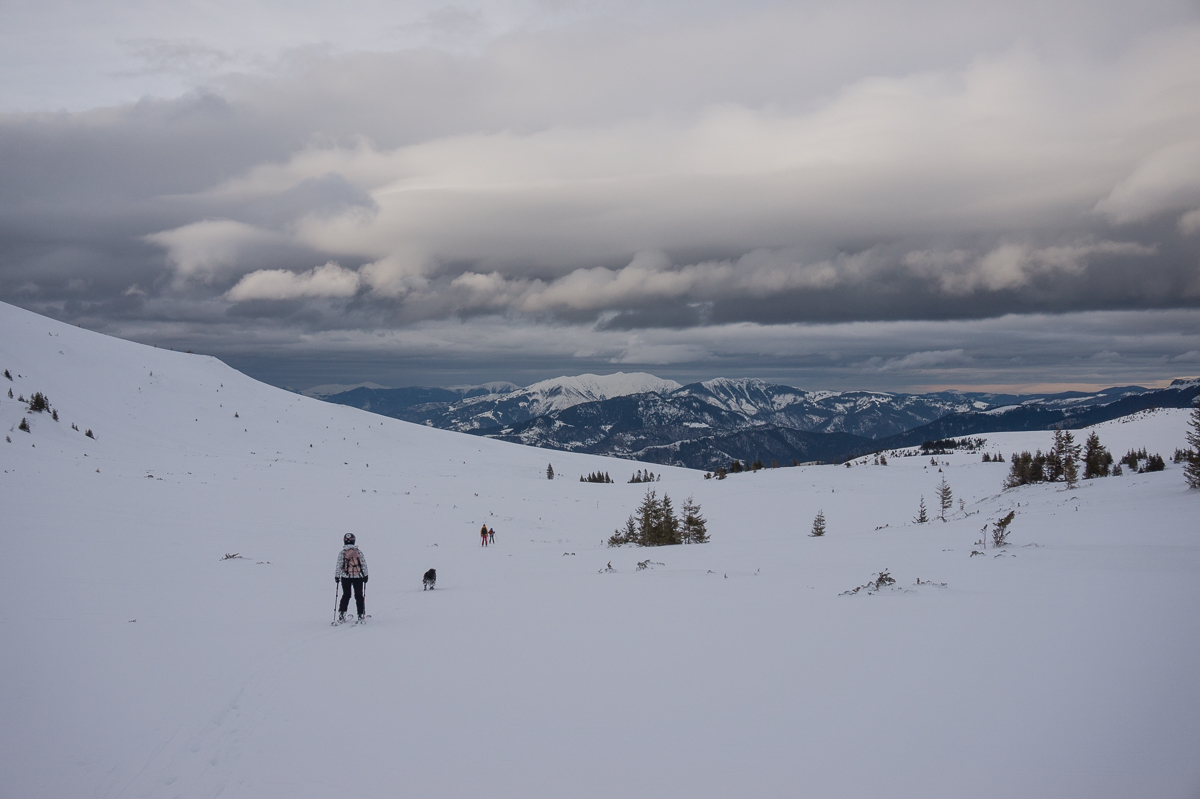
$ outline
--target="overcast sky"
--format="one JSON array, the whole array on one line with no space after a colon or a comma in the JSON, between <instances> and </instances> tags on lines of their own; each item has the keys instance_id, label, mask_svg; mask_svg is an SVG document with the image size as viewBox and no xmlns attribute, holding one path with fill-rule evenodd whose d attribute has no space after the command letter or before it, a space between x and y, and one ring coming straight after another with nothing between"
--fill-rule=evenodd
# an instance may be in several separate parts
<instances>
[{"instance_id":1,"label":"overcast sky","mask_svg":"<svg viewBox=\"0 0 1200 799\"><path fill-rule=\"evenodd\" d=\"M365 381L397 386L536 380L561 374L642 370L681 380L755 375L809 388L927 389L1144 384L1200 373L1200 6L1195 2L790 2L514 0L446 5L435 2L0 2L0 300L124 338L214 354L255 377L294 388Z\"/></svg>"}]
</instances>

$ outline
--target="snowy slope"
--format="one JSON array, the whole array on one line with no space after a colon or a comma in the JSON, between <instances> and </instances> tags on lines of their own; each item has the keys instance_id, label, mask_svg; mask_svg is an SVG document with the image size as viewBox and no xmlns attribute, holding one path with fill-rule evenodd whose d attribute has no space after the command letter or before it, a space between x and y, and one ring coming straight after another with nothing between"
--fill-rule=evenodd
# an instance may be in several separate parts
<instances>
[{"instance_id":1,"label":"snowy slope","mask_svg":"<svg viewBox=\"0 0 1200 799\"><path fill-rule=\"evenodd\" d=\"M894 459L889 466L783 468L707 482L694 472L666 468L655 490L702 503L714 543L644 550L603 548L600 542L634 509L646 486L579 484L578 475L600 468L623 480L629 463L529 448L399 422L263 386L206 357L161 351L88 333L0 304L0 368L12 371L14 395L43 391L61 416L57 423L0 395L0 422L13 443L0 442L0 555L7 567L0 632L0 797L609 797L613 796L1194 797L1200 792L1200 659L1199 492L1187 492L1177 465L1159 473L1000 491L1006 465L980 463L976 454ZM330 627L334 560L345 530L357 531L371 570L366 627ZM1115 454L1137 445L1169 456L1184 441L1185 412L1164 411L1098 428ZM944 474L965 506L947 521L917 526L908 521ZM1016 509L1011 548L971 557L982 524ZM1049 447L1049 432L987 435L996 452ZM886 568L902 590L841 596ZM818 508L829 518L826 538L806 536ZM497 545L481 549L476 530L485 521L496 528ZM420 575L437 567L438 590L421 592ZM545 480L547 460L564 479Z\"/></svg>"}]
</instances>

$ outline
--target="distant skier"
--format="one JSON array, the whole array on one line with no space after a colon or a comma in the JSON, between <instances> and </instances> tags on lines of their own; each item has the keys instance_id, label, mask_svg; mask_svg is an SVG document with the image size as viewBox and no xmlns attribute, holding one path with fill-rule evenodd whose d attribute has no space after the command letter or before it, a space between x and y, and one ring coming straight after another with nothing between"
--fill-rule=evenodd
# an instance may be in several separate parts
<instances>
[{"instance_id":1,"label":"distant skier","mask_svg":"<svg viewBox=\"0 0 1200 799\"><path fill-rule=\"evenodd\" d=\"M495 533L494 528L489 528L488 531L489 544L494 543L494 539Z\"/></svg>"},{"instance_id":2,"label":"distant skier","mask_svg":"<svg viewBox=\"0 0 1200 799\"><path fill-rule=\"evenodd\" d=\"M351 591L353 591L356 603L357 616L360 621L365 618L365 606L364 587L368 580L368 571L366 562L362 552L356 545L356 539L354 533L346 533L344 537L344 545L338 556L335 573L335 582L340 582L342 591L338 616L338 622L344 621L349 602Z\"/></svg>"},{"instance_id":3,"label":"distant skier","mask_svg":"<svg viewBox=\"0 0 1200 799\"><path fill-rule=\"evenodd\" d=\"M481 527L481 546L488 546L488 529L486 524Z\"/></svg>"}]
</instances>

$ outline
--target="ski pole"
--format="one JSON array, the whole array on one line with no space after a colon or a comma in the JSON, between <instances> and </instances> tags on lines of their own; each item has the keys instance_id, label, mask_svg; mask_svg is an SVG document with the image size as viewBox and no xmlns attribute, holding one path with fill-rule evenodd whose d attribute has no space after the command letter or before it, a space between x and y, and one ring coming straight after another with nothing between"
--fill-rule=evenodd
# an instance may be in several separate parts
<instances>
[{"instance_id":1,"label":"ski pole","mask_svg":"<svg viewBox=\"0 0 1200 799\"><path fill-rule=\"evenodd\" d=\"M334 619L335 623L337 619L338 607L338 601L340 585L340 581L335 579L335 594L334 615Z\"/></svg>"}]
</instances>

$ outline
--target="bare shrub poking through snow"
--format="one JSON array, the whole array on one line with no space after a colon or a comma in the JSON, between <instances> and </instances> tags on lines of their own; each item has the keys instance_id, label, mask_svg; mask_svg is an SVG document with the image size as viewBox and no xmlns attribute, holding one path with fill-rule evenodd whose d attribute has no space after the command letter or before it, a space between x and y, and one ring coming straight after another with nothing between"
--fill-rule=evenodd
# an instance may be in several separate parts
<instances>
[{"instance_id":1,"label":"bare shrub poking through snow","mask_svg":"<svg viewBox=\"0 0 1200 799\"><path fill-rule=\"evenodd\" d=\"M841 593L840 596L853 595L857 594L862 591L869 595L876 593L887 587L895 585L895 579L891 577L889 569L884 569L875 575L873 580L847 591Z\"/></svg>"}]
</instances>

